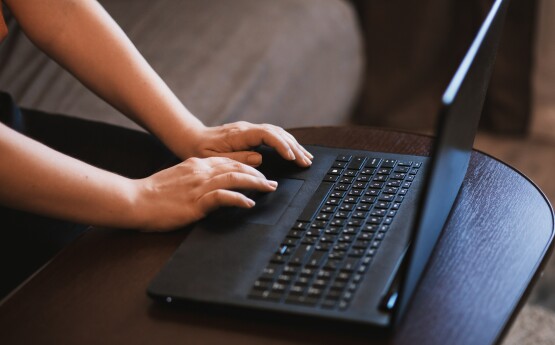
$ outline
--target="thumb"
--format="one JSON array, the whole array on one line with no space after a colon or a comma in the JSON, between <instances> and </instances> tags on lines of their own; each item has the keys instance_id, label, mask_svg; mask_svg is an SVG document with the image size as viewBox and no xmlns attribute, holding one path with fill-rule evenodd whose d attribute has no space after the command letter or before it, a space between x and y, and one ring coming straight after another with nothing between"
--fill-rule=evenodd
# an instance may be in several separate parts
<instances>
[{"instance_id":1,"label":"thumb","mask_svg":"<svg viewBox=\"0 0 555 345\"><path fill-rule=\"evenodd\" d=\"M249 165L255 167L259 166L262 162L262 158L261 154L255 152L249 151L237 151L239 152L216 153L215 152L212 156L224 157L235 160L244 164Z\"/></svg>"}]
</instances>

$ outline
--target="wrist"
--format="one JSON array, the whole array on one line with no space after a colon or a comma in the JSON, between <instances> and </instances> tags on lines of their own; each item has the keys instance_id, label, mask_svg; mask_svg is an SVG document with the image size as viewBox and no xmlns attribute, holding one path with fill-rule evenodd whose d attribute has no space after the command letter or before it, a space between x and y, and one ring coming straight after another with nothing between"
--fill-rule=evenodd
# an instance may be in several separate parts
<instances>
[{"instance_id":1,"label":"wrist","mask_svg":"<svg viewBox=\"0 0 555 345\"><path fill-rule=\"evenodd\" d=\"M184 160L193 157L199 157L201 149L201 143L206 139L206 135L208 127L203 124L199 121L199 123L190 125L183 128L179 134L176 137L175 143L170 148L177 156Z\"/></svg>"},{"instance_id":2,"label":"wrist","mask_svg":"<svg viewBox=\"0 0 555 345\"><path fill-rule=\"evenodd\" d=\"M129 179L125 187L126 199L128 202L127 210L125 220L126 226L124 227L131 229L143 230L148 228L152 220L149 210L148 203L150 199L149 194L149 189L147 179L141 179L135 180Z\"/></svg>"}]
</instances>

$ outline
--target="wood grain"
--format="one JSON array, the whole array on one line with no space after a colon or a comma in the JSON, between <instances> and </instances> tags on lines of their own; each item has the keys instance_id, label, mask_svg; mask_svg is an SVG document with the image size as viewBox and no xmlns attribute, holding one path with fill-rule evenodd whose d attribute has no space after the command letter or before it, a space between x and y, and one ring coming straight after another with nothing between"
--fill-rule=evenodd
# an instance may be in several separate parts
<instances>
[{"instance_id":1,"label":"wood grain","mask_svg":"<svg viewBox=\"0 0 555 345\"><path fill-rule=\"evenodd\" d=\"M163 344L170 343L203 344L402 344L490 344L499 340L550 248L553 230L553 215L550 207L539 190L515 170L481 153L474 153L468 173L456 205L400 329L388 336L377 336L359 329L350 330L277 320L259 319L221 312L209 312L199 308L169 309L153 302L144 294L148 283L163 265L187 234L187 229L169 234L150 234L104 229L92 229L66 249L16 293L0 305L0 344ZM359 127L353 128L326 128L297 129L290 131L304 143L403 153L425 154L429 151L430 139L424 136Z\"/></svg>"}]
</instances>

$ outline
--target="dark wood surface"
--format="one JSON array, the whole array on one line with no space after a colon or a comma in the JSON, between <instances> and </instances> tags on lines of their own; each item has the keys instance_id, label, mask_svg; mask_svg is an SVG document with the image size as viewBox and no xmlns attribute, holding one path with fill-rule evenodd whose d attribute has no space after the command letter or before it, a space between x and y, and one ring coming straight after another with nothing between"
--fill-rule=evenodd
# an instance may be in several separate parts
<instances>
[{"instance_id":1,"label":"dark wood surface","mask_svg":"<svg viewBox=\"0 0 555 345\"><path fill-rule=\"evenodd\" d=\"M488 156L475 152L472 157L468 174L454 209L404 321L392 335L376 336L359 329L351 330L278 320L259 319L220 312L209 312L199 308L171 309L152 302L146 295L145 290L149 282L164 264L187 234L187 230L164 234L145 234L129 231L102 229L91 230L66 249L14 294L0 305L0 344L167 344L171 343L202 344L477 344L490 344L499 340L518 307L551 246L553 227L553 214L548 203L539 190L518 172ZM431 140L424 136L359 127L296 129L291 132L303 143L402 153L427 154Z\"/></svg>"}]
</instances>

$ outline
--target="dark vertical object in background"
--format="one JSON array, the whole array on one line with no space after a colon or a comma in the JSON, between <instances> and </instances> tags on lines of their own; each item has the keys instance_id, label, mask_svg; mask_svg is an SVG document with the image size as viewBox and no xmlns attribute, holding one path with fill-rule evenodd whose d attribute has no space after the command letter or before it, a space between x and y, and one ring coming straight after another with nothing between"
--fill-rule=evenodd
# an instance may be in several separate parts
<instances>
[{"instance_id":1,"label":"dark vertical object in background","mask_svg":"<svg viewBox=\"0 0 555 345\"><path fill-rule=\"evenodd\" d=\"M508 10L504 36L501 42L486 103L484 107L485 114L483 125L486 129L508 134L526 134L529 126L532 114L532 78L534 59L535 34L537 17L537 0L512 0Z\"/></svg>"},{"instance_id":2,"label":"dark vertical object in background","mask_svg":"<svg viewBox=\"0 0 555 345\"><path fill-rule=\"evenodd\" d=\"M355 123L430 132L434 127L437 101L452 74L493 1L489 0L456 1L432 0L412 1L352 0L358 10L366 46L367 61L363 89L354 118ZM531 113L531 87L533 47L537 0L513 0L509 8L505 28L506 32L500 45L499 52L482 118L482 126L490 130L510 134L525 134Z\"/></svg>"}]
</instances>

